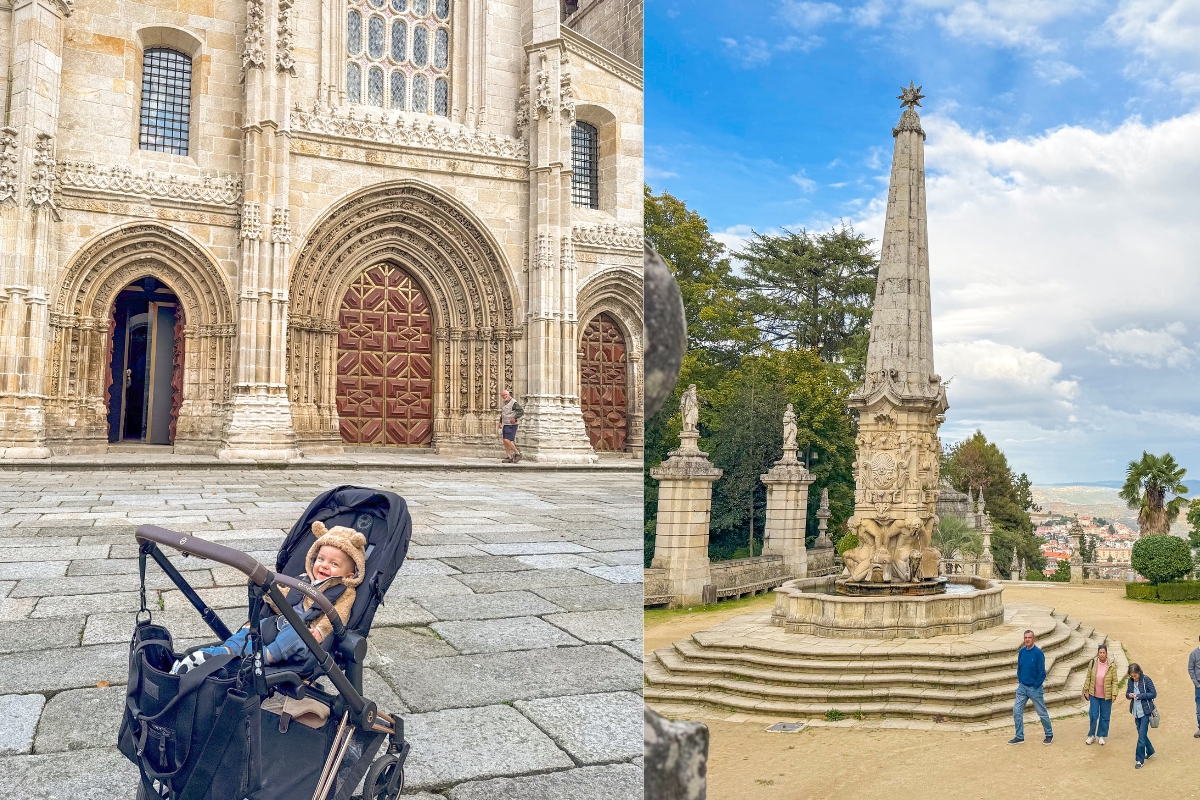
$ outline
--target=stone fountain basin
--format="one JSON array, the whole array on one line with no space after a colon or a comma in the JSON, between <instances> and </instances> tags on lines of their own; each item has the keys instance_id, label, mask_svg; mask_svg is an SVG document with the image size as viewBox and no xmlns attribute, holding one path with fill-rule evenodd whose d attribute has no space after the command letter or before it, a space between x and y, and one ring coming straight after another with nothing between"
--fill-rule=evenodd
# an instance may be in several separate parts
<instances>
[{"instance_id":1,"label":"stone fountain basin","mask_svg":"<svg viewBox=\"0 0 1200 800\"><path fill-rule=\"evenodd\" d=\"M965 634L1002 624L1005 617L1000 582L969 576L952 576L949 580L957 590L944 594L917 596L900 595L876 597L829 594L833 587L833 579L798 579L787 582L775 589L775 607L772 614L772 624L784 628L785 632L843 639L866 639L927 638L944 635Z\"/></svg>"}]
</instances>

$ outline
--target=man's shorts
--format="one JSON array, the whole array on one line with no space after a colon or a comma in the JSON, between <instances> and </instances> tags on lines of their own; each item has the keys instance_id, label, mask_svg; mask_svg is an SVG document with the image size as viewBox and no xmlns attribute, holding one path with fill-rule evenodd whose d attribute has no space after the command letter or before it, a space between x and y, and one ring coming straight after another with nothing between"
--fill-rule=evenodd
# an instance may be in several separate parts
<instances>
[{"instance_id":1,"label":"man's shorts","mask_svg":"<svg viewBox=\"0 0 1200 800\"><path fill-rule=\"evenodd\" d=\"M504 425L502 431L503 439L510 441L515 441L515 435L517 428L516 423L511 425Z\"/></svg>"}]
</instances>

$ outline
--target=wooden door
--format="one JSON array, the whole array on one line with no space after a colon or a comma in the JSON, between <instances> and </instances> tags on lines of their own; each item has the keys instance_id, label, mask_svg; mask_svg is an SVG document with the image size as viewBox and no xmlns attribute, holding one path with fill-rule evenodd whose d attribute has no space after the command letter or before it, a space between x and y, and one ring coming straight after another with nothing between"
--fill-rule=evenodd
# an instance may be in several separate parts
<instances>
[{"instance_id":1,"label":"wooden door","mask_svg":"<svg viewBox=\"0 0 1200 800\"><path fill-rule=\"evenodd\" d=\"M627 402L626 398L627 380L626 345L620 330L611 317L603 313L589 322L583 333L580 350L581 402L585 423L592 446L598 451L624 451L627 432Z\"/></svg>"},{"instance_id":2,"label":"wooden door","mask_svg":"<svg viewBox=\"0 0 1200 800\"><path fill-rule=\"evenodd\" d=\"M340 308L337 401L341 436L345 443L361 445L425 446L431 443L432 417L433 318L425 296L406 271L389 263L369 268L350 284Z\"/></svg>"}]
</instances>

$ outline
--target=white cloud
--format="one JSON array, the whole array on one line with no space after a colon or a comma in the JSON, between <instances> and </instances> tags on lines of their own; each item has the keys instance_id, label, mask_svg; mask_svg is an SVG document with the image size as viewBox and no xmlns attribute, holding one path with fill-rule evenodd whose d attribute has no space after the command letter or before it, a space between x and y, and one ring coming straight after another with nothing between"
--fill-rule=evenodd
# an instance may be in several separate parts
<instances>
[{"instance_id":1,"label":"white cloud","mask_svg":"<svg viewBox=\"0 0 1200 800\"><path fill-rule=\"evenodd\" d=\"M1072 79L1081 77L1085 74L1078 67L1063 61L1036 60L1033 65L1034 73L1049 85L1056 85Z\"/></svg>"},{"instance_id":2,"label":"white cloud","mask_svg":"<svg viewBox=\"0 0 1200 800\"><path fill-rule=\"evenodd\" d=\"M731 256L732 255L743 250L746 244L754 233L754 229L748 225L733 225L722 231L712 231L712 237L724 245Z\"/></svg>"},{"instance_id":3,"label":"white cloud","mask_svg":"<svg viewBox=\"0 0 1200 800\"><path fill-rule=\"evenodd\" d=\"M935 346L935 360L939 372L947 377L953 376L952 383L955 395L1002 397L1007 404L1018 398L1051 401L1064 405L1078 393L1078 382L1058 379L1063 366L1038 352L982 339L977 341L948 343Z\"/></svg>"},{"instance_id":4,"label":"white cloud","mask_svg":"<svg viewBox=\"0 0 1200 800\"><path fill-rule=\"evenodd\" d=\"M764 39L748 36L740 40L724 37L719 40L726 46L727 53L740 62L743 67L751 68L761 66L769 62L771 55L771 47Z\"/></svg>"},{"instance_id":5,"label":"white cloud","mask_svg":"<svg viewBox=\"0 0 1200 800\"><path fill-rule=\"evenodd\" d=\"M677 173L659 168L647 163L644 166L646 181L656 180L660 180L678 177Z\"/></svg>"},{"instance_id":6,"label":"white cloud","mask_svg":"<svg viewBox=\"0 0 1200 800\"><path fill-rule=\"evenodd\" d=\"M804 169L801 169L799 172L790 176L790 180L797 184L804 193L811 193L815 191L817 187L816 181L807 177Z\"/></svg>"},{"instance_id":7,"label":"white cloud","mask_svg":"<svg viewBox=\"0 0 1200 800\"><path fill-rule=\"evenodd\" d=\"M1106 19L1105 30L1116 42L1132 47L1144 57L1143 61L1132 62L1126 70L1126 75L1140 80L1150 89L1172 88L1186 95L1200 94L1200 0L1123 0L1117 10Z\"/></svg>"},{"instance_id":8,"label":"white cloud","mask_svg":"<svg viewBox=\"0 0 1200 800\"><path fill-rule=\"evenodd\" d=\"M1099 334L1096 343L1097 348L1109 358L1110 363L1116 366L1135 365L1155 369L1163 367L1181 367L1189 364L1193 353L1178 337L1186 333L1186 326L1177 322L1153 331L1134 326Z\"/></svg>"},{"instance_id":9,"label":"white cloud","mask_svg":"<svg viewBox=\"0 0 1200 800\"><path fill-rule=\"evenodd\" d=\"M796 2L796 0L784 0L780 9L780 15L789 23L795 27L806 30L818 27L825 22L842 19L844 15L843 9L834 3L828 2Z\"/></svg>"}]
</instances>

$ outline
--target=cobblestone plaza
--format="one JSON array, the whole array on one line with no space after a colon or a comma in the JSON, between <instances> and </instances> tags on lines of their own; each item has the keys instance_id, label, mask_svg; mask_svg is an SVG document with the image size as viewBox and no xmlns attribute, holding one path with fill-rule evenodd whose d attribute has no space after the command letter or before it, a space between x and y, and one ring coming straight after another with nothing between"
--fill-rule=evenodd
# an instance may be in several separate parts
<instances>
[{"instance_id":1,"label":"cobblestone plaza","mask_svg":"<svg viewBox=\"0 0 1200 800\"><path fill-rule=\"evenodd\" d=\"M138 772L115 748L127 674L128 642L138 604L135 528L149 522L238 547L270 566L286 531L315 495L338 484L357 484L396 491L408 501L414 524L410 552L375 619L363 688L382 708L403 714L412 749L407 768L408 788L461 800L481 798L605 798L641 796L642 573L640 473L620 470L573 471L428 468L420 469L314 469L40 470L0 472L0 775L0 798L126 798L134 794ZM246 619L245 578L230 568L179 556L176 566L231 626ZM182 647L212 639L202 621L162 572L150 564L150 603Z\"/></svg>"}]
</instances>

